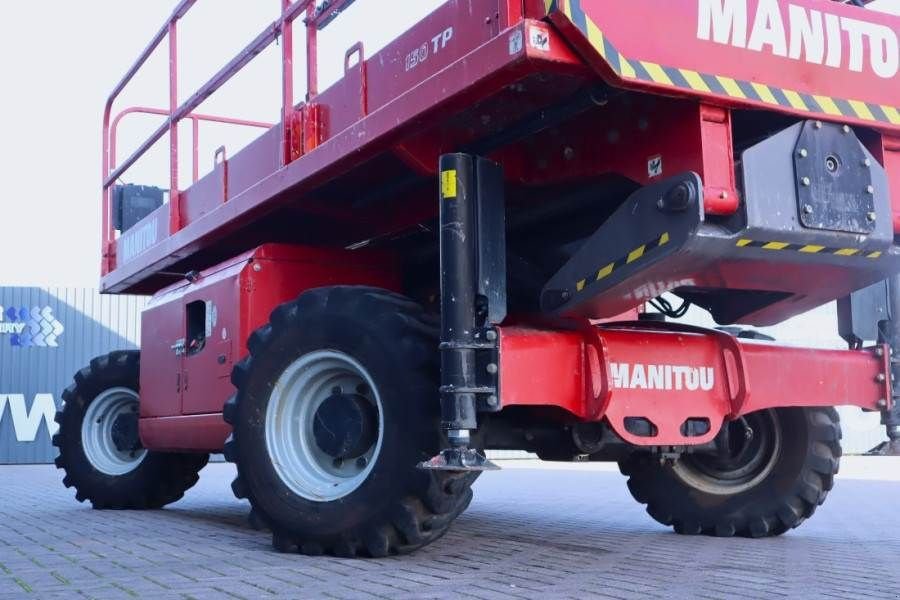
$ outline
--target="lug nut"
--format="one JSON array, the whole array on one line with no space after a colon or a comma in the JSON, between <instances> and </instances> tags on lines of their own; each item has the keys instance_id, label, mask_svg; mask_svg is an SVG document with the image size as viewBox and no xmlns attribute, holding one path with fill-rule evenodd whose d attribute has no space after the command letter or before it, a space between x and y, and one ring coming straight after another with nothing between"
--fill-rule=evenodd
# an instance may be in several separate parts
<instances>
[{"instance_id":1,"label":"lug nut","mask_svg":"<svg viewBox=\"0 0 900 600\"><path fill-rule=\"evenodd\" d=\"M356 460L356 464L358 468L362 469L366 467L368 462L365 456L361 456Z\"/></svg>"}]
</instances>

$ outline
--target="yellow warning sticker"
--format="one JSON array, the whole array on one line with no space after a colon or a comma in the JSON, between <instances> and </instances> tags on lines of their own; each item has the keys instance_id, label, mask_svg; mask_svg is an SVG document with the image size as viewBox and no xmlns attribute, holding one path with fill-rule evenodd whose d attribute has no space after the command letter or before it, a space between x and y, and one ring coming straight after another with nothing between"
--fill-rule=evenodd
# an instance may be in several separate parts
<instances>
[{"instance_id":1,"label":"yellow warning sticker","mask_svg":"<svg viewBox=\"0 0 900 600\"><path fill-rule=\"evenodd\" d=\"M882 256L883 251L868 251L857 248L830 248L825 246L812 244L793 244L785 242L775 241L761 241L743 238L736 241L738 247L751 249L753 248L769 250L782 250L795 251L807 254L827 254L844 257L864 256L871 259L876 259Z\"/></svg>"},{"instance_id":2,"label":"yellow warning sticker","mask_svg":"<svg viewBox=\"0 0 900 600\"><path fill-rule=\"evenodd\" d=\"M457 170L448 170L441 173L441 194L443 199L453 199L457 197Z\"/></svg>"}]
</instances>

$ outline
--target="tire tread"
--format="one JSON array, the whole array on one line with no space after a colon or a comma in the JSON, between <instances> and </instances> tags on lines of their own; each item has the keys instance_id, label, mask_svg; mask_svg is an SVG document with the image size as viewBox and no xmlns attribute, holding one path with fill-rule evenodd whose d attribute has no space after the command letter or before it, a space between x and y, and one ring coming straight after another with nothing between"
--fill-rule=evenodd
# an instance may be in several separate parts
<instances>
[{"instance_id":1,"label":"tire tread","mask_svg":"<svg viewBox=\"0 0 900 600\"><path fill-rule=\"evenodd\" d=\"M76 489L76 498L80 503L88 499L96 509L136 509L159 508L178 500L199 480L198 472L208 463L208 454L168 453L150 452L135 474L139 475L138 479L131 478L126 484L124 478L112 478L95 473L82 453L70 451L75 446L72 436L81 436L80 425L84 410L97 394L113 385L128 385L138 390L140 351L117 351L92 359L89 366L75 373L74 383L66 388L62 395L64 402L62 409L57 412L55 419L60 426L51 443L60 451L54 462L55 466L65 472L62 484ZM106 477L106 484L98 484L98 477Z\"/></svg>"},{"instance_id":2,"label":"tire tread","mask_svg":"<svg viewBox=\"0 0 900 600\"><path fill-rule=\"evenodd\" d=\"M780 497L762 515L749 510L736 514L722 514L712 508L707 511L702 524L691 518L679 516L671 498L671 492L663 485L662 468L645 454L634 454L619 462L620 472L626 476L629 491L638 502L645 505L647 513L659 523L673 527L677 533L691 535L699 534L722 537L768 537L782 534L797 527L813 515L817 507L823 503L834 484L834 478L839 469L841 429L837 411L832 408L802 408L804 415L809 438L801 472L797 476L792 491Z\"/></svg>"},{"instance_id":3,"label":"tire tread","mask_svg":"<svg viewBox=\"0 0 900 600\"><path fill-rule=\"evenodd\" d=\"M233 368L232 381L239 391L225 405L223 413L226 421L234 426L239 418L241 390L246 386L255 361L265 354L280 330L294 327L300 316L311 311L324 311L337 315L367 314L370 320L389 330L393 339L399 340L412 368L433 379L437 365L437 341L439 330L420 305L406 297L383 289L353 286L338 286L309 290L293 301L277 307L270 315L270 322L252 334L248 346L251 354ZM430 471L427 485L417 493L399 498L383 522L370 523L361 529L328 539L300 539L283 532L273 533L273 545L279 552L297 552L311 556L326 554L344 557L368 556L377 557L409 553L438 539L446 532L453 520L467 508L472 498L471 485L477 475ZM247 498L258 518L275 528L275 520L264 515L253 489L242 481L238 448L240 441L237 426L225 445L225 459L238 465L238 474L232 488L239 498Z\"/></svg>"}]
</instances>

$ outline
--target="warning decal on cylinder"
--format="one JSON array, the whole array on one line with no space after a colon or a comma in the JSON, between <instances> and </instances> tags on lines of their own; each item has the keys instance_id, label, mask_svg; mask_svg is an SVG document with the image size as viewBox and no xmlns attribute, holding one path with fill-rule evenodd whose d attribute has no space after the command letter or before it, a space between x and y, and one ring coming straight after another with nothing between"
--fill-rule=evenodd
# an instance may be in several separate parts
<instances>
[{"instance_id":1,"label":"warning decal on cylinder","mask_svg":"<svg viewBox=\"0 0 900 600\"><path fill-rule=\"evenodd\" d=\"M457 197L457 170L448 170L441 173L441 195L443 199L453 199Z\"/></svg>"}]
</instances>

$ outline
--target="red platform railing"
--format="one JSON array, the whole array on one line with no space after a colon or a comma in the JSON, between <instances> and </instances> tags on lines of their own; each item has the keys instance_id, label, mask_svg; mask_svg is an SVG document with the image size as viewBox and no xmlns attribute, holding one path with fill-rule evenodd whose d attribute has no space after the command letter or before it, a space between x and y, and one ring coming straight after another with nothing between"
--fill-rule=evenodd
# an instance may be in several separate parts
<instances>
[{"instance_id":1,"label":"red platform railing","mask_svg":"<svg viewBox=\"0 0 900 600\"><path fill-rule=\"evenodd\" d=\"M318 93L317 33L356 0L327 0L318 6L317 0L280 0L281 16L269 25L235 57L217 72L182 104L178 105L178 24L198 0L181 0L167 21L150 42L107 99L103 119L102 162L102 271L105 276L115 265L115 232L112 227L111 210L111 191L116 182L168 132L169 136L169 234L175 233L182 228L178 160L179 153L178 124L187 118L194 122L195 141L194 180L198 176L196 140L198 120L249 126L263 126L264 123L195 114L196 109L258 55L277 40L281 39L282 59L282 81L283 165L291 161L291 128L294 124L293 23L303 14L307 35L307 101ZM112 121L112 110L115 101L151 56L168 39L169 67L169 106L167 110L138 107L127 109ZM166 116L165 121L127 158L116 167L116 127L120 119L131 112L141 112Z\"/></svg>"},{"instance_id":2,"label":"red platform railing","mask_svg":"<svg viewBox=\"0 0 900 600\"><path fill-rule=\"evenodd\" d=\"M184 117L192 122L192 182L196 183L199 179L199 122L207 122L265 129L272 128L274 124L265 122L232 118L196 113L192 113ZM110 168L116 170L118 127L123 118L132 114L141 114L165 116L169 116L170 111L162 109L138 106L134 106L123 110L112 120L110 131Z\"/></svg>"}]
</instances>

